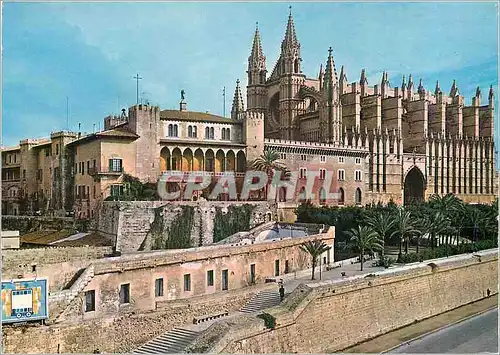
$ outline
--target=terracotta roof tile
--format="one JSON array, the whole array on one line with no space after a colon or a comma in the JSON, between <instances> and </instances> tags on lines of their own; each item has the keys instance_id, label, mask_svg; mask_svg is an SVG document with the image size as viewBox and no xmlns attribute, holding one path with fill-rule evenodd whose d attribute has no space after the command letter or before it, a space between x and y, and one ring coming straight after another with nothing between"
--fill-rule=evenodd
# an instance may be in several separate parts
<instances>
[{"instance_id":1,"label":"terracotta roof tile","mask_svg":"<svg viewBox=\"0 0 500 355\"><path fill-rule=\"evenodd\" d=\"M190 111L168 110L162 110L160 113L160 119L167 119L187 121L197 121L217 123L229 123L231 124L238 123L238 121L235 121L230 118L220 116L207 113L198 112Z\"/></svg>"}]
</instances>

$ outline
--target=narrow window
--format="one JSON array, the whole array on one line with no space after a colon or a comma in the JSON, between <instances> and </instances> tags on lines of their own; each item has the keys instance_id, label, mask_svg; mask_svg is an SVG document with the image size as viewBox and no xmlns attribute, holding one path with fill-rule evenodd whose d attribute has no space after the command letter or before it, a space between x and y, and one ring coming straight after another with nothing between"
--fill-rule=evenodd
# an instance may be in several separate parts
<instances>
[{"instance_id":1,"label":"narrow window","mask_svg":"<svg viewBox=\"0 0 500 355\"><path fill-rule=\"evenodd\" d=\"M250 284L255 284L256 278L255 268L255 264L251 264L250 267Z\"/></svg>"},{"instance_id":2,"label":"narrow window","mask_svg":"<svg viewBox=\"0 0 500 355\"><path fill-rule=\"evenodd\" d=\"M226 269L227 270L222 270L222 289L223 291L228 290L228 270Z\"/></svg>"},{"instance_id":3,"label":"narrow window","mask_svg":"<svg viewBox=\"0 0 500 355\"><path fill-rule=\"evenodd\" d=\"M226 131L226 140L231 140L230 129L231 128L227 128Z\"/></svg>"},{"instance_id":4,"label":"narrow window","mask_svg":"<svg viewBox=\"0 0 500 355\"><path fill-rule=\"evenodd\" d=\"M163 278L157 278L155 281L155 297L159 297L163 296L164 292L163 287Z\"/></svg>"},{"instance_id":5,"label":"narrow window","mask_svg":"<svg viewBox=\"0 0 500 355\"><path fill-rule=\"evenodd\" d=\"M207 286L214 286L214 271L212 270L208 270L207 273Z\"/></svg>"},{"instance_id":6,"label":"narrow window","mask_svg":"<svg viewBox=\"0 0 500 355\"><path fill-rule=\"evenodd\" d=\"M197 138L197 127L195 126L193 126L193 138Z\"/></svg>"},{"instance_id":7,"label":"narrow window","mask_svg":"<svg viewBox=\"0 0 500 355\"><path fill-rule=\"evenodd\" d=\"M185 274L184 277L184 291L186 292L191 290L191 275L189 274Z\"/></svg>"},{"instance_id":8,"label":"narrow window","mask_svg":"<svg viewBox=\"0 0 500 355\"><path fill-rule=\"evenodd\" d=\"M279 260L275 260L275 276L279 276L280 274L280 262Z\"/></svg>"},{"instance_id":9,"label":"narrow window","mask_svg":"<svg viewBox=\"0 0 500 355\"><path fill-rule=\"evenodd\" d=\"M85 291L85 312L90 312L95 311L95 290Z\"/></svg>"},{"instance_id":10,"label":"narrow window","mask_svg":"<svg viewBox=\"0 0 500 355\"><path fill-rule=\"evenodd\" d=\"M289 271L289 261L287 260L285 260L285 268L284 272L286 275Z\"/></svg>"},{"instance_id":11,"label":"narrow window","mask_svg":"<svg viewBox=\"0 0 500 355\"><path fill-rule=\"evenodd\" d=\"M210 131L209 127L206 127L205 130L205 139L209 139L210 137Z\"/></svg>"},{"instance_id":12,"label":"narrow window","mask_svg":"<svg viewBox=\"0 0 500 355\"><path fill-rule=\"evenodd\" d=\"M119 292L120 300L120 304L129 304L130 302L130 284L122 284L120 287L120 294Z\"/></svg>"},{"instance_id":13,"label":"narrow window","mask_svg":"<svg viewBox=\"0 0 500 355\"><path fill-rule=\"evenodd\" d=\"M210 139L214 139L214 129L212 126L210 129Z\"/></svg>"}]
</instances>

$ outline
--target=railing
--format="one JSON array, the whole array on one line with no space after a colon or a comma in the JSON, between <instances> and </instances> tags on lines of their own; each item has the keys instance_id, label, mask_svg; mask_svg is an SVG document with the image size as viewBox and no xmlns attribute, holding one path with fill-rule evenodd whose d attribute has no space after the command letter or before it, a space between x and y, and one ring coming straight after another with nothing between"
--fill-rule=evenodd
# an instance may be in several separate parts
<instances>
[{"instance_id":1,"label":"railing","mask_svg":"<svg viewBox=\"0 0 500 355\"><path fill-rule=\"evenodd\" d=\"M116 169L111 169L109 168L105 169L101 169L92 167L88 169L88 174L90 175L109 174L122 174L124 170L123 167Z\"/></svg>"}]
</instances>

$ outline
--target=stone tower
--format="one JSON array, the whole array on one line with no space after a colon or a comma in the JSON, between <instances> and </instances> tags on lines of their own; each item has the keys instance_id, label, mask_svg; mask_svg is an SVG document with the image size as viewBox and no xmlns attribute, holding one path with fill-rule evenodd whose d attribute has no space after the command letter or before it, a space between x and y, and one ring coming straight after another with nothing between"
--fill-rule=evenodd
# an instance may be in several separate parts
<instances>
[{"instance_id":1,"label":"stone tower","mask_svg":"<svg viewBox=\"0 0 500 355\"><path fill-rule=\"evenodd\" d=\"M305 112L302 101L299 97L300 88L304 85L306 76L302 72L301 67L300 44L297 38L292 15L290 10L285 35L281 45L281 51L280 56L271 76L270 81L277 81L279 84L279 123L279 138L284 139L299 139L299 128L298 123L295 118L299 115Z\"/></svg>"},{"instance_id":2,"label":"stone tower","mask_svg":"<svg viewBox=\"0 0 500 355\"><path fill-rule=\"evenodd\" d=\"M251 110L247 110L243 128L244 130L244 137L246 140L247 149L246 147L246 154L247 162L250 163L260 156L264 151L264 113L262 112Z\"/></svg>"},{"instance_id":3,"label":"stone tower","mask_svg":"<svg viewBox=\"0 0 500 355\"><path fill-rule=\"evenodd\" d=\"M325 105L320 108L320 131L322 135L320 139L321 141L330 143L342 141L341 130L342 126L341 111L341 105L339 97L339 84L334 61L332 54L332 48L330 47L322 84L322 89L325 99L326 97Z\"/></svg>"},{"instance_id":4,"label":"stone tower","mask_svg":"<svg viewBox=\"0 0 500 355\"><path fill-rule=\"evenodd\" d=\"M259 29L256 27L253 43L251 54L248 59L248 68L247 72L248 76L247 95L247 107L255 111L266 112L267 96L267 90L265 85L266 81L266 59L263 53L262 49Z\"/></svg>"}]
</instances>

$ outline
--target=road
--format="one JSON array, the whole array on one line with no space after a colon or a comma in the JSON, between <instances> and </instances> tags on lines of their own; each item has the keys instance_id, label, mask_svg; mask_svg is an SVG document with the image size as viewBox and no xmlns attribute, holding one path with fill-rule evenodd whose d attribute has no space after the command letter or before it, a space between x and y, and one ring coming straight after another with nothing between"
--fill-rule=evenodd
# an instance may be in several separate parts
<instances>
[{"instance_id":1,"label":"road","mask_svg":"<svg viewBox=\"0 0 500 355\"><path fill-rule=\"evenodd\" d=\"M430 334L392 350L390 353L487 353L498 353L498 309L491 310Z\"/></svg>"}]
</instances>

